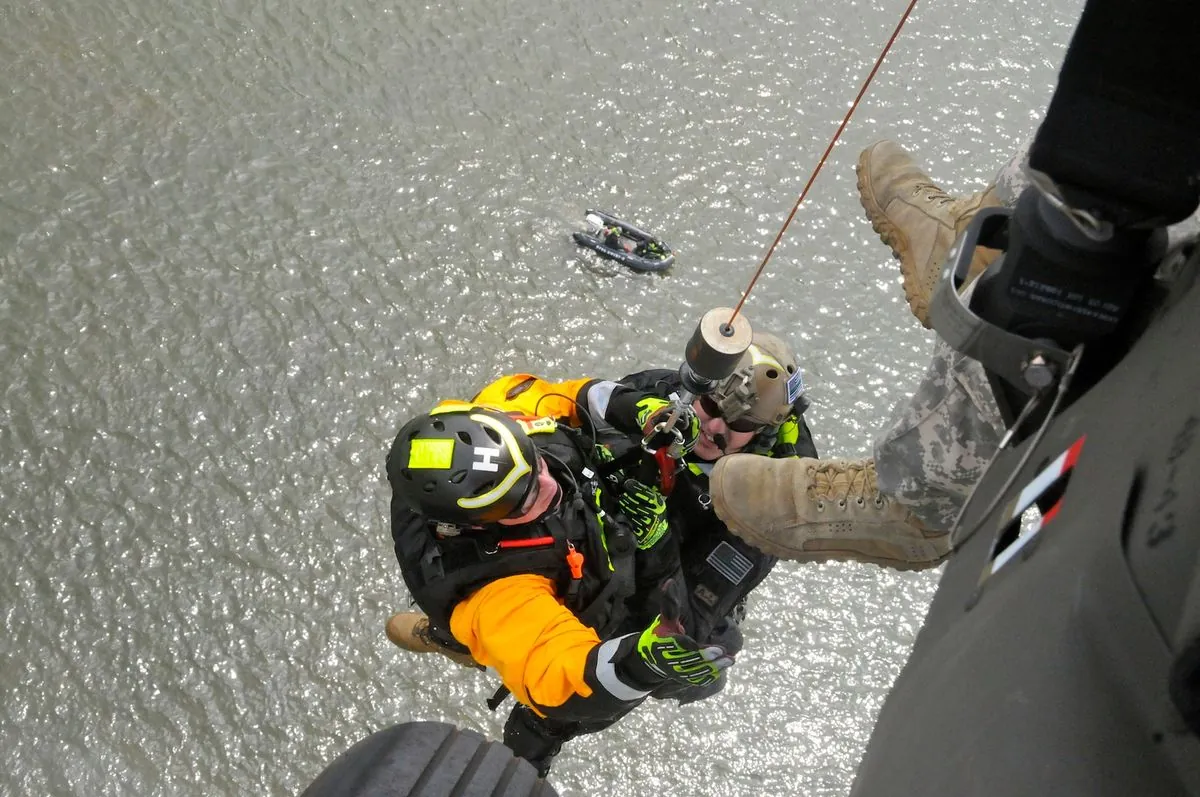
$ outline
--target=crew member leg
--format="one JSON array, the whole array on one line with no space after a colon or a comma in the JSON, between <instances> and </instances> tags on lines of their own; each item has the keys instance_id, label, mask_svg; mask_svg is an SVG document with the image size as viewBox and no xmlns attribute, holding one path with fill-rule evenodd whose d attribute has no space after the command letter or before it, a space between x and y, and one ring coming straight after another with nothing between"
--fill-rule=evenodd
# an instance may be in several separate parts
<instances>
[{"instance_id":1,"label":"crew member leg","mask_svg":"<svg viewBox=\"0 0 1200 797\"><path fill-rule=\"evenodd\" d=\"M950 247L979 210L986 207L1014 203L1024 180L1019 168L1028 146L1021 149L984 190L965 197L955 197L948 194L923 171L909 154L895 142L884 140L870 146L861 153L857 168L860 202L873 228L899 261L906 298L914 315L927 328L931 327L927 317L929 303ZM980 247L974 254L967 279L973 279L995 260L1000 252Z\"/></svg>"},{"instance_id":2,"label":"crew member leg","mask_svg":"<svg viewBox=\"0 0 1200 797\"><path fill-rule=\"evenodd\" d=\"M615 723L618 718L596 722L568 722L542 717L525 705L517 704L510 713L504 727L503 741L515 754L529 761L543 778L548 774L553 760L560 751L564 743L578 736L600 731Z\"/></svg>"},{"instance_id":3,"label":"crew member leg","mask_svg":"<svg viewBox=\"0 0 1200 797\"><path fill-rule=\"evenodd\" d=\"M766 552L794 561L856 560L907 570L935 566L949 554L948 532L957 512L996 448L1003 426L982 367L938 341L930 368L915 395L896 409L891 424L875 444L875 459L836 461L807 459L775 460L747 454L721 458L710 481L715 511L734 533ZM873 226L900 260L909 305L923 325L931 294L951 244L980 207L1014 201L1024 183L1018 167L1024 156L1024 148L999 172L995 183L974 196L956 200L937 187L900 146L884 140L864 151L858 164L861 201ZM978 252L972 267L981 272L996 256L994 252Z\"/></svg>"},{"instance_id":4,"label":"crew member leg","mask_svg":"<svg viewBox=\"0 0 1200 797\"><path fill-rule=\"evenodd\" d=\"M982 366L938 339L929 369L913 396L896 408L891 424L877 440L874 449L878 489L913 514L924 527L947 532L996 449L1005 428Z\"/></svg>"}]
</instances>

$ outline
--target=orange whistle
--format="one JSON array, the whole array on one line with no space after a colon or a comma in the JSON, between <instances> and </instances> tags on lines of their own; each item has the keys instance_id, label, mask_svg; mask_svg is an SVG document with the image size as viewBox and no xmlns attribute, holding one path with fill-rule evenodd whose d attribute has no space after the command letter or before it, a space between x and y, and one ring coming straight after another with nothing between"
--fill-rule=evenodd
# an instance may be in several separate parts
<instances>
[{"instance_id":1,"label":"orange whistle","mask_svg":"<svg viewBox=\"0 0 1200 797\"><path fill-rule=\"evenodd\" d=\"M568 542L568 548L569 552L566 556L566 561L570 569L572 579L581 579L583 575L584 556L577 551L573 543Z\"/></svg>"}]
</instances>

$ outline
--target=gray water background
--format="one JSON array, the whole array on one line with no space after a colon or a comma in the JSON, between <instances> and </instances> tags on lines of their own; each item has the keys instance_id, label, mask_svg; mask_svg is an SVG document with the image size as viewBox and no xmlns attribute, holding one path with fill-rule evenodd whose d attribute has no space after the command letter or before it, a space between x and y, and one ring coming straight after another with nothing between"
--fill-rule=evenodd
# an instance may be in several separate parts
<instances>
[{"instance_id":1,"label":"gray water background","mask_svg":"<svg viewBox=\"0 0 1200 797\"><path fill-rule=\"evenodd\" d=\"M442 397L464 397L499 373L525 369L551 377L614 376L646 366L673 366L701 314L736 301L906 5L898 0L665 2L390 4L365 1L8 1L0 15L0 795L224 795L297 793L343 749L369 732L406 719L442 719L498 738L503 718L482 706L496 682L440 660L395 650L381 633L386 616L409 605L390 550L382 458L398 425ZM900 140L953 192L977 190L1038 123L1081 5L1080 0L956 1L919 4L745 309L754 325L787 336L801 353L814 404L809 417L824 455L857 457L920 374L932 339L906 312L895 264L863 219L853 186L857 152L881 136ZM743 655L723 696L698 705L647 704L610 731L570 744L551 778L563 795L845 795L877 712L914 639L938 576L851 565L781 566L755 596ZM662 234L681 254L669 276L636 275L575 248L570 239L588 205L613 210Z\"/></svg>"}]
</instances>

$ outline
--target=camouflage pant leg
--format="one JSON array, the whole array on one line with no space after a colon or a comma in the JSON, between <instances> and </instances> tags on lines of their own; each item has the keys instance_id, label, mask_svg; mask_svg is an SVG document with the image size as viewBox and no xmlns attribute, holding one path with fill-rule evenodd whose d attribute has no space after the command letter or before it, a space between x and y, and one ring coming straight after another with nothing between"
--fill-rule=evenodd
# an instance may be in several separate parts
<instances>
[{"instance_id":1,"label":"camouflage pant leg","mask_svg":"<svg viewBox=\"0 0 1200 797\"><path fill-rule=\"evenodd\" d=\"M1029 185L1028 180L1021 168L1027 157L1029 148L1032 143L1032 138L1025 141L1016 151L1007 163L998 171L993 180L997 196L1003 204L1009 207L1013 207L1023 189Z\"/></svg>"},{"instance_id":2,"label":"camouflage pant leg","mask_svg":"<svg viewBox=\"0 0 1200 797\"><path fill-rule=\"evenodd\" d=\"M943 340L937 339L930 368L913 396L895 408L891 424L874 445L879 490L906 506L931 529L947 530L996 449L1004 427L981 364L951 349ZM1012 207L1028 182L1021 169L1033 139L1024 142L993 178L1000 202Z\"/></svg>"},{"instance_id":3,"label":"camouflage pant leg","mask_svg":"<svg viewBox=\"0 0 1200 797\"><path fill-rule=\"evenodd\" d=\"M891 425L874 444L879 489L906 506L931 529L948 529L996 449L1004 428L981 364L957 352L938 338L931 365L913 397L895 408ZM1001 202L1011 208L1029 181L1021 169L1033 139L1025 141L993 179ZM1188 220L1169 229L1172 242L1200 231L1200 210Z\"/></svg>"},{"instance_id":4,"label":"camouflage pant leg","mask_svg":"<svg viewBox=\"0 0 1200 797\"><path fill-rule=\"evenodd\" d=\"M993 180L998 198L1008 207L1014 207L1022 190L1030 184L1022 169L1032 142L1031 137L1021 145L1006 164L998 171ZM1200 233L1200 209L1187 219L1168 228L1168 237L1171 245Z\"/></svg>"},{"instance_id":5,"label":"camouflage pant leg","mask_svg":"<svg viewBox=\"0 0 1200 797\"><path fill-rule=\"evenodd\" d=\"M896 408L890 426L875 444L875 459L879 490L910 509L930 529L949 530L960 508L995 451L1004 428L982 366L977 362L955 351L938 338L931 364L915 394Z\"/></svg>"}]
</instances>

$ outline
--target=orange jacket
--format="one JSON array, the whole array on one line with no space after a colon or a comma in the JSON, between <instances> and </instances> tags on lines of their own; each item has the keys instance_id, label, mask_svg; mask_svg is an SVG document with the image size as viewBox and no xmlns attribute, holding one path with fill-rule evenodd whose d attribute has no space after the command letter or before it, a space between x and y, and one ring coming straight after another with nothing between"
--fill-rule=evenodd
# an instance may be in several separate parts
<instances>
[{"instance_id":1,"label":"orange jacket","mask_svg":"<svg viewBox=\"0 0 1200 797\"><path fill-rule=\"evenodd\" d=\"M503 682L520 702L530 706L561 707L571 696L590 697L593 691L586 681L585 672L589 655L600 642L595 631L581 622L562 604L550 579L535 575L516 575L489 583L458 604L451 616L451 633L467 647L476 661L497 671Z\"/></svg>"},{"instance_id":2,"label":"orange jacket","mask_svg":"<svg viewBox=\"0 0 1200 797\"><path fill-rule=\"evenodd\" d=\"M499 378L484 388L472 399L472 403L493 406L506 411L518 411L531 416L552 417L576 428L583 426L577 401L585 386L597 380L586 378L553 383L529 374L515 374Z\"/></svg>"},{"instance_id":3,"label":"orange jacket","mask_svg":"<svg viewBox=\"0 0 1200 797\"><path fill-rule=\"evenodd\" d=\"M453 636L468 648L476 661L495 670L516 699L544 716L560 709L572 715L621 714L648 693L625 683L616 676L615 660L619 639L603 644L596 632L565 607L551 578L530 574L505 577L489 583L458 603L452 611L450 629ZM498 379L478 393L470 402L531 416L551 417L577 427L582 424L575 399L593 379L582 379L553 384L529 374L516 374Z\"/></svg>"}]
</instances>

